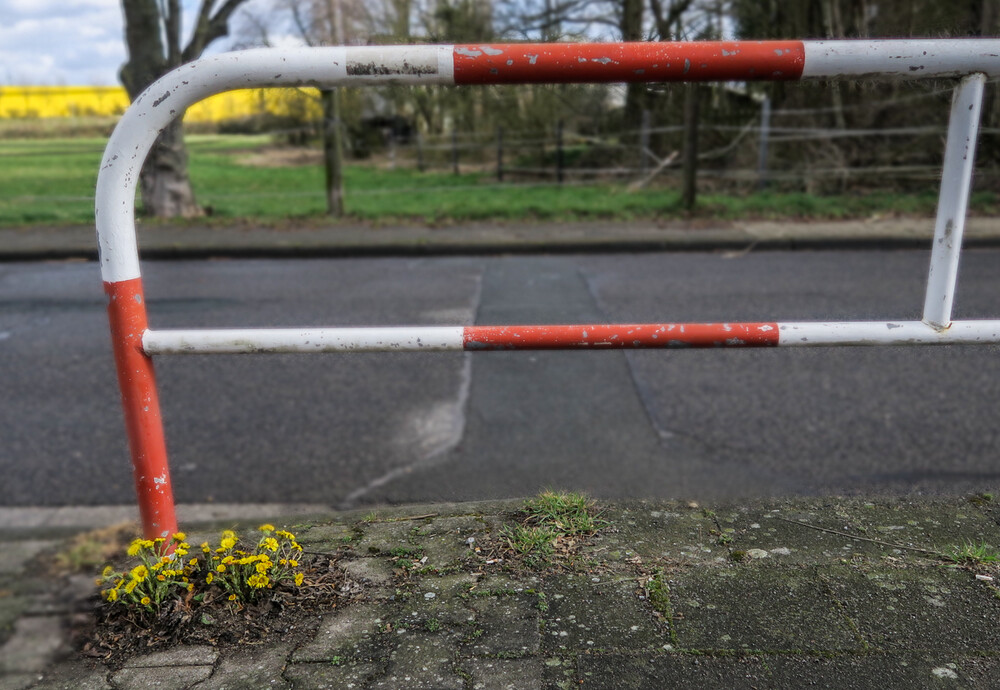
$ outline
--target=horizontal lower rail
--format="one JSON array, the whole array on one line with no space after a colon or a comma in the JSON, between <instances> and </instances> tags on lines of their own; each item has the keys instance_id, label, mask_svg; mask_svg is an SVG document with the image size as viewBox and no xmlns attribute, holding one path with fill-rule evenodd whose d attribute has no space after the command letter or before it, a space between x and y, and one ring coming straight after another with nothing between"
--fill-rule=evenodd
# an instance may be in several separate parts
<instances>
[{"instance_id":1,"label":"horizontal lower rail","mask_svg":"<svg viewBox=\"0 0 1000 690\"><path fill-rule=\"evenodd\" d=\"M416 351L653 349L897 345L1000 344L1000 320L954 321L949 328L939 330L919 321L881 322L819 322L751 323L480 326L182 330L147 330L143 336L143 349L148 354L211 354Z\"/></svg>"}]
</instances>

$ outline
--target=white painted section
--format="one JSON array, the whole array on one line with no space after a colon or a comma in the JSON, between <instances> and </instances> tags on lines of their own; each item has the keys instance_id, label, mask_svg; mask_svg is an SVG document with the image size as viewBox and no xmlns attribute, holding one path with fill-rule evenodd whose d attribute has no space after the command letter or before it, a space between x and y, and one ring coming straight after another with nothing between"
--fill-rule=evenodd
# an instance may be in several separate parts
<instances>
[{"instance_id":1,"label":"white painted section","mask_svg":"<svg viewBox=\"0 0 1000 690\"><path fill-rule=\"evenodd\" d=\"M450 327L396 327L348 328L260 329L178 330L146 331L143 336L143 348L148 355L169 354L227 354L272 353L424 351L464 350L463 326Z\"/></svg>"},{"instance_id":2,"label":"white painted section","mask_svg":"<svg viewBox=\"0 0 1000 690\"><path fill-rule=\"evenodd\" d=\"M932 250L923 314L923 321L937 328L945 328L950 324L969 196L971 189L984 88L986 75L976 74L965 78L955 90L952 103Z\"/></svg>"},{"instance_id":3,"label":"white painted section","mask_svg":"<svg viewBox=\"0 0 1000 690\"><path fill-rule=\"evenodd\" d=\"M134 204L141 166L160 131L192 105L214 94L241 88L357 85L393 83L414 84L450 84L454 83L451 46L363 46L346 49L342 47L247 50L213 55L177 68L152 84L124 114L107 144L98 179L95 209L102 276L105 282L118 282L140 277L134 222Z\"/></svg>"},{"instance_id":4,"label":"white painted section","mask_svg":"<svg viewBox=\"0 0 1000 690\"><path fill-rule=\"evenodd\" d=\"M992 77L1000 76L1000 39L926 39L922 40L861 40L803 41L805 60L802 79L817 78L851 78L882 79L889 77L915 79L958 77L980 72Z\"/></svg>"},{"instance_id":5,"label":"white painted section","mask_svg":"<svg viewBox=\"0 0 1000 690\"><path fill-rule=\"evenodd\" d=\"M1000 320L954 321L948 329L940 330L920 321L880 322L829 322L779 323L779 347L810 346L902 345L992 344L1000 343Z\"/></svg>"}]
</instances>

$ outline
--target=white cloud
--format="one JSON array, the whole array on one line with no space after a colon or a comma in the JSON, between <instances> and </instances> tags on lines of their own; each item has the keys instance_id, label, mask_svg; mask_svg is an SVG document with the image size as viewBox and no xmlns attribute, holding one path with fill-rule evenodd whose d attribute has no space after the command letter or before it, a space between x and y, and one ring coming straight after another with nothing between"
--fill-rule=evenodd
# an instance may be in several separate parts
<instances>
[{"instance_id":1,"label":"white cloud","mask_svg":"<svg viewBox=\"0 0 1000 690\"><path fill-rule=\"evenodd\" d=\"M122 8L119 0L0 0L0 84L38 84L118 85L117 71L128 57L124 43ZM187 25L196 13L198 0L182 0ZM213 46L213 53L223 46Z\"/></svg>"},{"instance_id":2,"label":"white cloud","mask_svg":"<svg viewBox=\"0 0 1000 690\"><path fill-rule=\"evenodd\" d=\"M117 0L0 0L0 51L0 83L17 84L103 84L112 85L117 83L117 70L125 58L121 10Z\"/></svg>"}]
</instances>

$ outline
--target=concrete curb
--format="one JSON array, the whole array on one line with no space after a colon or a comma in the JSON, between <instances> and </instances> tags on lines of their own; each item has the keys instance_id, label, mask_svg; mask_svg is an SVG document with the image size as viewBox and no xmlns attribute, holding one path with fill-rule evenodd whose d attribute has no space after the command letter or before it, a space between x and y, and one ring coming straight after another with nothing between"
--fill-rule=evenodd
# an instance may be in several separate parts
<instances>
[{"instance_id":1,"label":"concrete curb","mask_svg":"<svg viewBox=\"0 0 1000 690\"><path fill-rule=\"evenodd\" d=\"M500 224L471 223L452 227L399 226L387 227L344 226L324 227L262 228L235 226L177 226L155 225L139 228L142 258L163 260L217 257L264 258L433 256L544 253L610 253L664 251L768 250L890 248L930 248L933 223L932 219L889 219L870 221L815 222L746 222L724 227L692 227L677 223L661 225L651 221ZM28 261L78 259L96 260L97 251L91 226L62 226L48 228L0 229L0 261ZM972 218L968 224L964 244L969 247L1000 247L1000 219Z\"/></svg>"}]
</instances>

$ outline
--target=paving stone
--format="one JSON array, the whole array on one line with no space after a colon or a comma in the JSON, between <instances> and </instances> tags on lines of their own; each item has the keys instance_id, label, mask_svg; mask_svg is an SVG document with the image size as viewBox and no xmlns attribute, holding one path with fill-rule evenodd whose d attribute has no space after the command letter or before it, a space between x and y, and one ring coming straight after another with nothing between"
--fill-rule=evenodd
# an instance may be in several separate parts
<instances>
[{"instance_id":1,"label":"paving stone","mask_svg":"<svg viewBox=\"0 0 1000 690\"><path fill-rule=\"evenodd\" d=\"M395 628L412 631L425 630L432 632L452 633L461 636L474 620L474 616L461 599L428 599L418 593L410 598L401 605L395 624Z\"/></svg>"},{"instance_id":2,"label":"paving stone","mask_svg":"<svg viewBox=\"0 0 1000 690\"><path fill-rule=\"evenodd\" d=\"M824 584L812 570L746 566L694 569L669 576L669 600L678 644L682 648L705 650L832 651L858 649L863 645L852 632L847 621L837 608Z\"/></svg>"},{"instance_id":3,"label":"paving stone","mask_svg":"<svg viewBox=\"0 0 1000 690\"><path fill-rule=\"evenodd\" d=\"M464 681L456 672L456 647L444 637L430 633L418 633L402 635L390 656L388 675L373 682L369 687L374 688L406 688L410 690L464 690Z\"/></svg>"},{"instance_id":4,"label":"paving stone","mask_svg":"<svg viewBox=\"0 0 1000 690\"><path fill-rule=\"evenodd\" d=\"M295 532L297 541L302 544L327 544L331 547L338 547L354 539L356 532L352 527L341 524L324 524L322 525L314 525L302 530Z\"/></svg>"},{"instance_id":5,"label":"paving stone","mask_svg":"<svg viewBox=\"0 0 1000 690\"><path fill-rule=\"evenodd\" d=\"M48 668L40 675L41 680L37 685L33 686L33 690L111 690L112 686L107 680L108 670L99 664L95 670L95 663L91 661L86 661L73 657Z\"/></svg>"},{"instance_id":6,"label":"paving stone","mask_svg":"<svg viewBox=\"0 0 1000 690\"><path fill-rule=\"evenodd\" d=\"M544 624L541 634L541 649L547 653L558 653L564 650L592 650L626 648L633 649L654 648L665 643L666 628L654 620L652 610L637 598L635 590L635 582L630 580L624 582L604 581L599 577L588 575L560 575L547 580L542 589L549 610L541 612Z\"/></svg>"},{"instance_id":7,"label":"paving stone","mask_svg":"<svg viewBox=\"0 0 1000 690\"><path fill-rule=\"evenodd\" d=\"M393 576L393 563L383 558L361 558L340 563L349 578L353 580L379 587L387 586L391 584Z\"/></svg>"},{"instance_id":8,"label":"paving stone","mask_svg":"<svg viewBox=\"0 0 1000 690\"><path fill-rule=\"evenodd\" d=\"M14 674L4 674L0 671L0 690L22 690L31 687L38 679L38 674L24 674L20 673Z\"/></svg>"},{"instance_id":9,"label":"paving stone","mask_svg":"<svg viewBox=\"0 0 1000 690\"><path fill-rule=\"evenodd\" d=\"M475 659L462 661L460 665L463 671L471 677L471 690L541 690L542 686L543 667L542 660L537 658L525 658L521 659Z\"/></svg>"},{"instance_id":10,"label":"paving stone","mask_svg":"<svg viewBox=\"0 0 1000 690\"><path fill-rule=\"evenodd\" d=\"M474 597L468 603L475 616L465 640L466 646L463 652L479 656L515 655L536 654L540 648L540 614L537 595L519 594L511 596Z\"/></svg>"},{"instance_id":11,"label":"paving stone","mask_svg":"<svg viewBox=\"0 0 1000 690\"><path fill-rule=\"evenodd\" d=\"M468 606L465 596L477 580L472 574L462 573L454 575L422 577L414 581L405 600L399 603L398 624L410 630L422 630L447 632L462 636L474 617Z\"/></svg>"},{"instance_id":12,"label":"paving stone","mask_svg":"<svg viewBox=\"0 0 1000 690\"><path fill-rule=\"evenodd\" d=\"M76 611L89 611L90 605L87 601L88 597L95 592L94 577L87 575L73 575L59 579L59 591L51 591L29 597L29 603L25 615L38 616L70 614Z\"/></svg>"},{"instance_id":13,"label":"paving stone","mask_svg":"<svg viewBox=\"0 0 1000 690\"><path fill-rule=\"evenodd\" d=\"M705 688L749 689L766 687L771 688L767 666L761 658L691 656L683 654L652 655L584 654L579 658L579 673L584 687L611 688L618 690L645 690L649 688L660 688L701 690ZM806 684L788 686L797 690Z\"/></svg>"},{"instance_id":14,"label":"paving stone","mask_svg":"<svg viewBox=\"0 0 1000 690\"><path fill-rule=\"evenodd\" d=\"M216 649L210 646L193 646L183 645L175 648L132 658L124 664L124 668L142 668L172 666L182 666L213 665L219 656Z\"/></svg>"},{"instance_id":15,"label":"paving stone","mask_svg":"<svg viewBox=\"0 0 1000 690\"><path fill-rule=\"evenodd\" d=\"M60 542L48 540L12 540L4 542L4 552L3 557L0 561L0 574L15 574L20 572L30 560L46 550L56 547Z\"/></svg>"},{"instance_id":16,"label":"paving stone","mask_svg":"<svg viewBox=\"0 0 1000 690\"><path fill-rule=\"evenodd\" d=\"M476 537L484 533L487 527L482 517L468 516L444 517L435 518L428 523L421 526L420 532L427 536L451 535L459 538L463 541L469 537Z\"/></svg>"},{"instance_id":17,"label":"paving stone","mask_svg":"<svg viewBox=\"0 0 1000 690\"><path fill-rule=\"evenodd\" d=\"M415 538L414 531L419 529L420 525L407 521L383 523L374 522L363 525L361 538L352 545L359 555L390 555L402 550L419 551L414 542Z\"/></svg>"},{"instance_id":18,"label":"paving stone","mask_svg":"<svg viewBox=\"0 0 1000 690\"><path fill-rule=\"evenodd\" d=\"M557 690L568 690L580 688L581 675L578 668L575 656L545 656L540 659L542 666L542 687Z\"/></svg>"},{"instance_id":19,"label":"paving stone","mask_svg":"<svg viewBox=\"0 0 1000 690\"><path fill-rule=\"evenodd\" d=\"M932 501L924 499L917 501L849 501L843 503L843 510L853 522L866 531L866 536L913 547L945 551L970 541L978 544L983 541L995 547L1000 547L1000 526L974 505L963 499Z\"/></svg>"},{"instance_id":20,"label":"paving stone","mask_svg":"<svg viewBox=\"0 0 1000 690\"><path fill-rule=\"evenodd\" d=\"M428 598L449 598L462 596L470 592L478 583L476 576L469 573L456 573L458 574L424 576L417 580L414 589L425 595L429 592L435 593L435 597Z\"/></svg>"},{"instance_id":21,"label":"paving stone","mask_svg":"<svg viewBox=\"0 0 1000 690\"><path fill-rule=\"evenodd\" d=\"M1000 602L989 587L975 580L966 572L938 567L884 570L867 572L842 567L821 571L835 597L868 642L876 648L888 650L913 649L935 650L1000 651L1000 637L997 633L997 622L1000 618Z\"/></svg>"},{"instance_id":22,"label":"paving stone","mask_svg":"<svg viewBox=\"0 0 1000 690\"><path fill-rule=\"evenodd\" d=\"M859 536L867 536L836 508L840 505L797 501L792 505L781 503L719 510L715 516L721 531L719 540L727 543L730 552L761 549L767 552L769 561L778 564L789 561L799 564L824 564L857 556L875 557L890 550L872 543L815 529L820 528Z\"/></svg>"},{"instance_id":23,"label":"paving stone","mask_svg":"<svg viewBox=\"0 0 1000 690\"><path fill-rule=\"evenodd\" d=\"M970 501L979 511L987 517L1000 528L1000 497L992 494L974 496Z\"/></svg>"},{"instance_id":24,"label":"paving stone","mask_svg":"<svg viewBox=\"0 0 1000 690\"><path fill-rule=\"evenodd\" d=\"M193 666L147 667L124 668L111 676L111 680L114 687L123 690L142 690L146 688L155 688L159 690L184 690L190 686L207 679L211 676L213 667L204 665Z\"/></svg>"},{"instance_id":25,"label":"paving stone","mask_svg":"<svg viewBox=\"0 0 1000 690\"><path fill-rule=\"evenodd\" d=\"M354 663L344 663L338 665L327 663L305 663L289 665L285 672L285 676L294 683L295 690L350 690L367 687L369 682L384 673L384 664L379 664L362 662Z\"/></svg>"},{"instance_id":26,"label":"paving stone","mask_svg":"<svg viewBox=\"0 0 1000 690\"><path fill-rule=\"evenodd\" d=\"M41 616L39 617L23 617L17 620L13 634L0 649L0 673L30 673L46 669L63 645L64 635L61 618L54 616Z\"/></svg>"},{"instance_id":27,"label":"paving stone","mask_svg":"<svg viewBox=\"0 0 1000 690\"><path fill-rule=\"evenodd\" d=\"M0 590L0 645L3 645L8 638L12 635L15 629L15 625L18 619L29 605L29 600L23 597L16 596L12 590L4 588Z\"/></svg>"},{"instance_id":28,"label":"paving stone","mask_svg":"<svg viewBox=\"0 0 1000 690\"><path fill-rule=\"evenodd\" d=\"M486 533L487 527L482 520L472 516L437 518L428 524L421 525L419 531L415 536L428 560L427 565L440 568L459 563L463 560L471 557L473 553L467 540L471 538L481 541Z\"/></svg>"},{"instance_id":29,"label":"paving stone","mask_svg":"<svg viewBox=\"0 0 1000 690\"><path fill-rule=\"evenodd\" d=\"M617 553L623 558L637 556L645 560L658 559L667 559L685 562L702 562L728 558L728 549L716 543L717 537L712 535L716 524L700 510L685 508L678 504L669 504L655 507L642 503L613 506L601 516L611 524L594 538L591 550L601 554L604 559Z\"/></svg>"},{"instance_id":30,"label":"paving stone","mask_svg":"<svg viewBox=\"0 0 1000 690\"><path fill-rule=\"evenodd\" d=\"M769 687L794 689L809 687L866 690L876 687L886 690L909 690L913 688L970 688L969 669L974 669L979 662L956 658L944 654L935 656L900 656L866 655L831 658L803 657L771 657L766 660L772 675ZM995 675L991 685L982 687L997 688Z\"/></svg>"},{"instance_id":31,"label":"paving stone","mask_svg":"<svg viewBox=\"0 0 1000 690\"><path fill-rule=\"evenodd\" d=\"M303 646L293 654L293 662L310 662L331 661L337 659L358 660L375 658L381 654L384 644L380 630L395 617L391 609L380 603L363 603L351 605L326 616L313 641Z\"/></svg>"},{"instance_id":32,"label":"paving stone","mask_svg":"<svg viewBox=\"0 0 1000 690\"><path fill-rule=\"evenodd\" d=\"M282 676L293 645L285 643L240 648L223 656L218 663L211 677L195 686L198 690L253 690L267 688L278 689L291 687L289 683Z\"/></svg>"},{"instance_id":33,"label":"paving stone","mask_svg":"<svg viewBox=\"0 0 1000 690\"><path fill-rule=\"evenodd\" d=\"M1000 659L994 656L983 658L964 658L957 660L960 676L968 680L970 687L980 690L995 690L1000 684Z\"/></svg>"}]
</instances>

